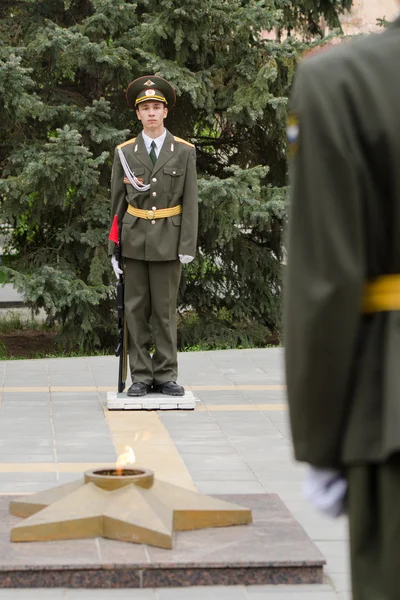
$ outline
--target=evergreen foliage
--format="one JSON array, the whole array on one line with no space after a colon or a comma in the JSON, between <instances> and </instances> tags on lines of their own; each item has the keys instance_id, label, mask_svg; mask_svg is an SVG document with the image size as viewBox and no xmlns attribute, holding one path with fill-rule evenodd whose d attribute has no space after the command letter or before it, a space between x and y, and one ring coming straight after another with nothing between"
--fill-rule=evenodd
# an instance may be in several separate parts
<instances>
[{"instance_id":1,"label":"evergreen foliage","mask_svg":"<svg viewBox=\"0 0 400 600\"><path fill-rule=\"evenodd\" d=\"M173 83L179 97L165 124L174 134L196 143L200 194L199 256L195 262L185 268L181 289L180 311L196 315L192 340L187 326L184 340L195 344L199 320L204 332L217 319L219 340L224 338L224 327L232 344L245 338L261 345L279 328L282 267L282 232L286 214L286 145L285 132L287 100L298 54L319 31L319 19L323 16L330 27L338 27L338 14L351 6L351 0L136 0L3 0L0 9L0 188L1 222L11 227L7 250L13 257L6 273L34 309L44 307L51 319L61 323L66 336L87 348L110 344L116 327L112 318L114 279L107 253L110 201L109 186L113 147L140 131L135 114L127 109L124 91L131 80L146 73L160 74ZM262 31L275 32L274 39L262 39Z\"/></svg>"}]
</instances>

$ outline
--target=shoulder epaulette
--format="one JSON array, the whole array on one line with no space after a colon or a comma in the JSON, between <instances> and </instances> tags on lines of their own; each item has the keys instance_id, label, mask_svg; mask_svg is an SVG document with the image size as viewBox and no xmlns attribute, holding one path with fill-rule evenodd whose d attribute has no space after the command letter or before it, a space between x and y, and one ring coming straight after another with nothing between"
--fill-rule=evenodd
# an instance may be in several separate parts
<instances>
[{"instance_id":1,"label":"shoulder epaulette","mask_svg":"<svg viewBox=\"0 0 400 600\"><path fill-rule=\"evenodd\" d=\"M174 136L174 140L177 142L182 143L191 147L194 147L194 144L191 143L178 137Z\"/></svg>"},{"instance_id":2,"label":"shoulder epaulette","mask_svg":"<svg viewBox=\"0 0 400 600\"><path fill-rule=\"evenodd\" d=\"M125 142L117 146L117 148L121 148L127 145L132 144L135 142L136 138L131 138L133 139L128 140Z\"/></svg>"}]
</instances>

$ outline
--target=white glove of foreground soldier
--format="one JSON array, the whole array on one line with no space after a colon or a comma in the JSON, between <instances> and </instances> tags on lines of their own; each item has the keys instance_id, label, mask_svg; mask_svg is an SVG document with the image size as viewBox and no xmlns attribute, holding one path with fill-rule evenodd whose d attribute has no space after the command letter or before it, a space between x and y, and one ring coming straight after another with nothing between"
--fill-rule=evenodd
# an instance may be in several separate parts
<instances>
[{"instance_id":1,"label":"white glove of foreground soldier","mask_svg":"<svg viewBox=\"0 0 400 600\"><path fill-rule=\"evenodd\" d=\"M317 510L330 517L336 518L342 515L346 512L346 497L348 485L347 481L343 476L341 472L333 469L325 469L310 467L309 468L304 485L304 494L306 498Z\"/></svg>"},{"instance_id":2,"label":"white glove of foreground soldier","mask_svg":"<svg viewBox=\"0 0 400 600\"><path fill-rule=\"evenodd\" d=\"M118 262L115 256L112 256L111 261L112 266L115 274L116 278L119 279L119 274L120 276L123 272L121 268L119 267Z\"/></svg>"},{"instance_id":3,"label":"white glove of foreground soldier","mask_svg":"<svg viewBox=\"0 0 400 600\"><path fill-rule=\"evenodd\" d=\"M179 254L179 259L182 264L187 264L191 262L194 258L194 257L189 255L185 255Z\"/></svg>"}]
</instances>

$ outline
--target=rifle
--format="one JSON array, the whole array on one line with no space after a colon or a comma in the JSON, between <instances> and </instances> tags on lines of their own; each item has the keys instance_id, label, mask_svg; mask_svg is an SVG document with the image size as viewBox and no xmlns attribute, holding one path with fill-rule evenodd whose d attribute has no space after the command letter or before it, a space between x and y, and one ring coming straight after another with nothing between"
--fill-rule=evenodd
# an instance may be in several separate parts
<instances>
[{"instance_id":1,"label":"rifle","mask_svg":"<svg viewBox=\"0 0 400 600\"><path fill-rule=\"evenodd\" d=\"M117 283L117 294L116 298L117 302L118 326L117 347L115 351L115 356L119 357L118 382L118 393L124 392L127 370L127 331L124 312L124 275L123 273L119 275L119 279ZM122 261L121 237L118 225L118 217L116 214L110 231L109 239L115 243L115 256L118 262L119 269L123 270Z\"/></svg>"}]
</instances>

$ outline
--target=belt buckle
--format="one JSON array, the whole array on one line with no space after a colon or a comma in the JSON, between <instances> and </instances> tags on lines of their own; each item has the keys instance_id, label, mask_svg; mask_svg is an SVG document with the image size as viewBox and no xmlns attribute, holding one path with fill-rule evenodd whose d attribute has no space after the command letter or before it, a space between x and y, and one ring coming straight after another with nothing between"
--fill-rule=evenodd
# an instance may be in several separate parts
<instances>
[{"instance_id":1,"label":"belt buckle","mask_svg":"<svg viewBox=\"0 0 400 600\"><path fill-rule=\"evenodd\" d=\"M151 210L148 210L146 216L147 219L149 220L153 219L155 215L155 211Z\"/></svg>"}]
</instances>

